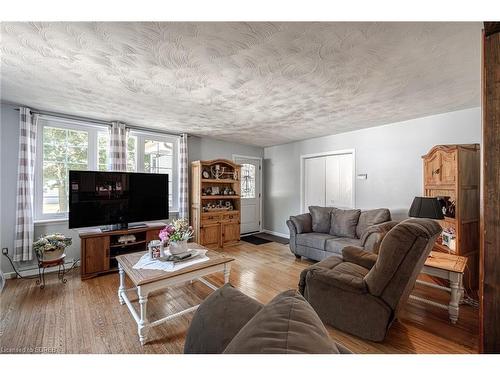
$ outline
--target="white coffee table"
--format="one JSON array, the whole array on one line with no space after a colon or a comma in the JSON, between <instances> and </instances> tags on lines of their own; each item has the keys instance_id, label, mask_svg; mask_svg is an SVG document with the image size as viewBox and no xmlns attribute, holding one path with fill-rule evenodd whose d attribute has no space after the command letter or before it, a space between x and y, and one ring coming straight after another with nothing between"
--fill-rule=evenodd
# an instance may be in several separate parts
<instances>
[{"instance_id":1,"label":"white coffee table","mask_svg":"<svg viewBox=\"0 0 500 375\"><path fill-rule=\"evenodd\" d=\"M139 340L142 346L146 342L148 329L167 321L188 313L197 309L199 305L194 306L151 322L147 319L147 307L148 295L153 292L191 281L198 280L214 290L219 289L214 285L202 277L218 272L223 272L225 283L229 282L230 270L230 264L234 259L214 251L208 250L206 254L209 260L172 272L167 272L159 270L137 269L132 268L145 253L145 252L134 253L117 256L120 279L120 284L118 290L118 298L121 305L126 304L137 324ZM140 311L137 312L128 298L127 293L132 291L136 291L139 298ZM133 288L125 289L125 276L128 276L134 285ZM189 248L207 249L199 245L189 243Z\"/></svg>"}]
</instances>

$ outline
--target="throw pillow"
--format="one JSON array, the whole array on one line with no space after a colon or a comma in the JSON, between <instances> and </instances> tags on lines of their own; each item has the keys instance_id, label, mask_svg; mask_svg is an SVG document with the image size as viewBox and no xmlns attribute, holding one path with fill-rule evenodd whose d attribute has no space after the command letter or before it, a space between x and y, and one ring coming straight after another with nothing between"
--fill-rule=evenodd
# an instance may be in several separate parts
<instances>
[{"instance_id":1,"label":"throw pillow","mask_svg":"<svg viewBox=\"0 0 500 375\"><path fill-rule=\"evenodd\" d=\"M333 354L339 354L339 350L316 313L305 299L294 290L289 290L278 295L252 318L239 332L228 345L224 351L225 354Z\"/></svg>"},{"instance_id":2,"label":"throw pillow","mask_svg":"<svg viewBox=\"0 0 500 375\"><path fill-rule=\"evenodd\" d=\"M312 228L313 232L322 233L329 233L330 229L330 214L333 208L331 207L310 206L309 208L312 218Z\"/></svg>"},{"instance_id":3,"label":"throw pillow","mask_svg":"<svg viewBox=\"0 0 500 375\"><path fill-rule=\"evenodd\" d=\"M228 283L208 296L200 305L195 313L187 333L184 349L185 353L196 354L194 353L215 354L221 354L226 347L239 330L262 308L261 304L234 288L231 284Z\"/></svg>"},{"instance_id":4,"label":"throw pillow","mask_svg":"<svg viewBox=\"0 0 500 375\"><path fill-rule=\"evenodd\" d=\"M331 214L331 221L330 234L335 236L352 238L356 238L356 229L361 212L359 209L345 210L334 208Z\"/></svg>"}]
</instances>

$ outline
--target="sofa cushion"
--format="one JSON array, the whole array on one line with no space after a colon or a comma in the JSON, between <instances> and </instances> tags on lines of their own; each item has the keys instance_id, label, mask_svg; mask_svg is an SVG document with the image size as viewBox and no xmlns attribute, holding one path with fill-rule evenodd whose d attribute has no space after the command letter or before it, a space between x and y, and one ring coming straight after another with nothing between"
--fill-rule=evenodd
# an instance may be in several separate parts
<instances>
[{"instance_id":1,"label":"sofa cushion","mask_svg":"<svg viewBox=\"0 0 500 375\"><path fill-rule=\"evenodd\" d=\"M342 249L347 246L361 246L361 240L357 239L349 238L344 238L337 237L330 239L326 240L325 247L325 251L333 253L342 254Z\"/></svg>"},{"instance_id":2,"label":"sofa cushion","mask_svg":"<svg viewBox=\"0 0 500 375\"><path fill-rule=\"evenodd\" d=\"M319 233L330 233L330 215L333 208L331 207L310 206L309 208L312 218L312 231Z\"/></svg>"},{"instance_id":3,"label":"sofa cushion","mask_svg":"<svg viewBox=\"0 0 500 375\"><path fill-rule=\"evenodd\" d=\"M334 208L331 213L331 217L330 234L335 236L352 238L356 238L356 229L360 215L361 211L358 209L346 210Z\"/></svg>"},{"instance_id":4,"label":"sofa cushion","mask_svg":"<svg viewBox=\"0 0 500 375\"><path fill-rule=\"evenodd\" d=\"M325 250L325 245L327 240L334 238L334 237L328 234L311 232L312 233L304 233L296 235L296 244L312 248L320 249L321 250Z\"/></svg>"},{"instance_id":5,"label":"sofa cushion","mask_svg":"<svg viewBox=\"0 0 500 375\"><path fill-rule=\"evenodd\" d=\"M389 210L385 208L379 208L381 209L376 209L364 211L361 212L356 229L356 234L357 238L361 238L366 230L372 225L379 224L391 220L391 215Z\"/></svg>"},{"instance_id":6,"label":"sofa cushion","mask_svg":"<svg viewBox=\"0 0 500 375\"><path fill-rule=\"evenodd\" d=\"M262 307L260 303L244 294L229 284L226 284L208 296L201 304L196 311L187 333L184 348L184 353L197 354L197 353L212 354L221 354L228 344L240 330Z\"/></svg>"},{"instance_id":7,"label":"sofa cushion","mask_svg":"<svg viewBox=\"0 0 500 375\"><path fill-rule=\"evenodd\" d=\"M325 327L316 313L305 299L292 289L278 295L252 318L239 332L227 346L224 353L231 354L288 354L292 353L299 354L340 354L337 346L331 339Z\"/></svg>"}]
</instances>

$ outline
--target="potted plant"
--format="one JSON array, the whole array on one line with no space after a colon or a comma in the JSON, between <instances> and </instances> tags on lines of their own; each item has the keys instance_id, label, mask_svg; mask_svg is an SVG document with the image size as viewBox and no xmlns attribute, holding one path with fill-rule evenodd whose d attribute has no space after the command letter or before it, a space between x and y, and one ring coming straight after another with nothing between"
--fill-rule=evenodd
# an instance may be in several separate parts
<instances>
[{"instance_id":1,"label":"potted plant","mask_svg":"<svg viewBox=\"0 0 500 375\"><path fill-rule=\"evenodd\" d=\"M187 245L187 241L192 238L193 232L193 228L189 224L186 219L178 219L175 220L160 231L159 236L162 243L165 248L167 245L169 250L172 255L177 255L188 251Z\"/></svg>"},{"instance_id":2,"label":"potted plant","mask_svg":"<svg viewBox=\"0 0 500 375\"><path fill-rule=\"evenodd\" d=\"M48 234L39 238L34 244L33 248L37 256L40 260L47 261L56 259L61 257L64 253L66 247L70 246L72 242L71 238L59 233L52 234Z\"/></svg>"}]
</instances>

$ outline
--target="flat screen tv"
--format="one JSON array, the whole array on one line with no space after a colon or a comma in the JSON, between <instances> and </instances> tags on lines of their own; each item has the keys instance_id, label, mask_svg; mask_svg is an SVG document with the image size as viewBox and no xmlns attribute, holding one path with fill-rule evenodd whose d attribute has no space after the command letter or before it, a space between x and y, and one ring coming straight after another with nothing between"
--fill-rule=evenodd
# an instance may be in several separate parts
<instances>
[{"instance_id":1,"label":"flat screen tv","mask_svg":"<svg viewBox=\"0 0 500 375\"><path fill-rule=\"evenodd\" d=\"M69 171L69 228L74 228L100 226L109 226L105 229L113 229L128 228L129 224L155 220L167 219L169 214L168 209L168 174L88 171Z\"/></svg>"}]
</instances>

